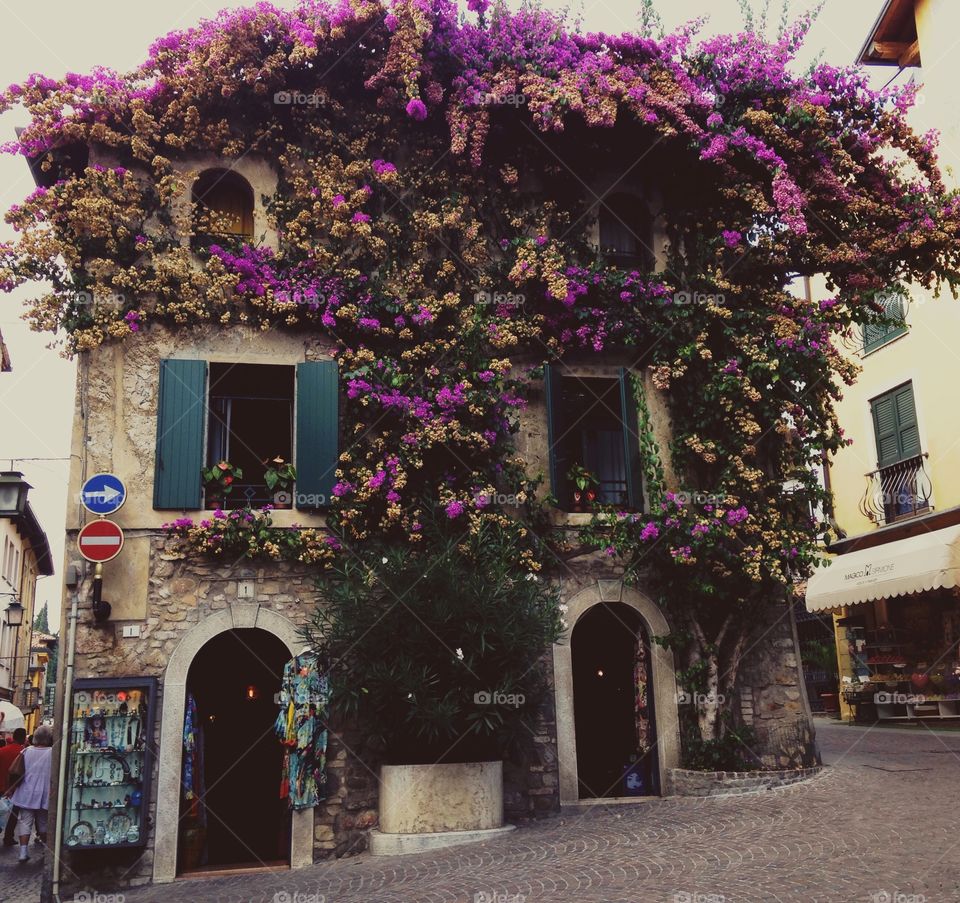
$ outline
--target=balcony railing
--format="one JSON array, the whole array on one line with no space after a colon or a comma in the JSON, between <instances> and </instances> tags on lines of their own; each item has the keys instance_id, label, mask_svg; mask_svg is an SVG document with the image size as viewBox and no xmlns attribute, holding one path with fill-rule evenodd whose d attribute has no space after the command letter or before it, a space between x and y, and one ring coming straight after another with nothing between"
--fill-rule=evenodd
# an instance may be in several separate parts
<instances>
[{"instance_id":1,"label":"balcony railing","mask_svg":"<svg viewBox=\"0 0 960 903\"><path fill-rule=\"evenodd\" d=\"M932 483L926 466L927 452L866 473L867 487L860 504L860 510L868 518L878 524L887 524L924 513L931 510Z\"/></svg>"}]
</instances>

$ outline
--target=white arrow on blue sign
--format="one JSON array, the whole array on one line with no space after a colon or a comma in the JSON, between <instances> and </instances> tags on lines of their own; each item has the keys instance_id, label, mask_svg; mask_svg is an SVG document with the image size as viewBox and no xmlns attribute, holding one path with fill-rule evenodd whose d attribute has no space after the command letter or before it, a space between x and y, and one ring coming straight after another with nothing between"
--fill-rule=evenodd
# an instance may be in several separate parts
<instances>
[{"instance_id":1,"label":"white arrow on blue sign","mask_svg":"<svg viewBox=\"0 0 960 903\"><path fill-rule=\"evenodd\" d=\"M88 478L83 485L81 492L81 502L86 509L95 514L103 516L116 512L124 503L126 496L126 489L124 483L116 475L108 473L99 473Z\"/></svg>"}]
</instances>

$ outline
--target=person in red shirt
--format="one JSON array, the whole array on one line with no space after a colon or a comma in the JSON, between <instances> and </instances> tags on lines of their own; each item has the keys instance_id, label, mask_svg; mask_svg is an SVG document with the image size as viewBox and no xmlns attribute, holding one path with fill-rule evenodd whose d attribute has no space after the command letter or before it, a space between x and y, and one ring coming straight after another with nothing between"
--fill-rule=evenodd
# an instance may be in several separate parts
<instances>
[{"instance_id":1,"label":"person in red shirt","mask_svg":"<svg viewBox=\"0 0 960 903\"><path fill-rule=\"evenodd\" d=\"M26 731L22 728L18 728L13 732L12 741L8 741L6 745L0 748L0 794L8 789L8 773L11 766L24 747L26 738ZM17 819L17 808L13 809L8 818L3 841L4 846L13 846L17 842L15 838Z\"/></svg>"}]
</instances>

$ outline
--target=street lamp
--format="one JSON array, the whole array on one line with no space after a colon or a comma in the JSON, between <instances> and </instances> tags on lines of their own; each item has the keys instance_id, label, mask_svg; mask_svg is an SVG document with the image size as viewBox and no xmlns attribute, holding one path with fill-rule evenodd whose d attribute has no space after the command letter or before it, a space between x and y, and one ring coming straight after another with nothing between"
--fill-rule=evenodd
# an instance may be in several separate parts
<instances>
[{"instance_id":1,"label":"street lamp","mask_svg":"<svg viewBox=\"0 0 960 903\"><path fill-rule=\"evenodd\" d=\"M38 708L39 689L30 682L29 678L25 678L22 688L23 709L31 712Z\"/></svg>"},{"instance_id":2,"label":"street lamp","mask_svg":"<svg viewBox=\"0 0 960 903\"><path fill-rule=\"evenodd\" d=\"M22 604L14 596L14 601L8 604L5 610L6 621L9 626L19 628L22 624L25 610Z\"/></svg>"},{"instance_id":3,"label":"street lamp","mask_svg":"<svg viewBox=\"0 0 960 903\"><path fill-rule=\"evenodd\" d=\"M23 478L23 473L15 471L0 472L0 517L14 518L23 514L26 506L28 492L31 487Z\"/></svg>"}]
</instances>

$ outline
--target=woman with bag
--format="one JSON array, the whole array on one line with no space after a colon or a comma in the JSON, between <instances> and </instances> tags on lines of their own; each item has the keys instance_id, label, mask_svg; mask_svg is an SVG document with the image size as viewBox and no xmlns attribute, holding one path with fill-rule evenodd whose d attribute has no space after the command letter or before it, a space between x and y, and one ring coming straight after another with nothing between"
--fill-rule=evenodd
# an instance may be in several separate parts
<instances>
[{"instance_id":1,"label":"woman with bag","mask_svg":"<svg viewBox=\"0 0 960 903\"><path fill-rule=\"evenodd\" d=\"M25 747L19 756L10 767L9 776L11 782L6 795L19 810L18 822L20 847L18 861L23 863L29 859L29 840L35 825L40 842L46 843L47 816L51 771L53 732L50 727L43 725L37 729L33 737L33 745Z\"/></svg>"}]
</instances>

